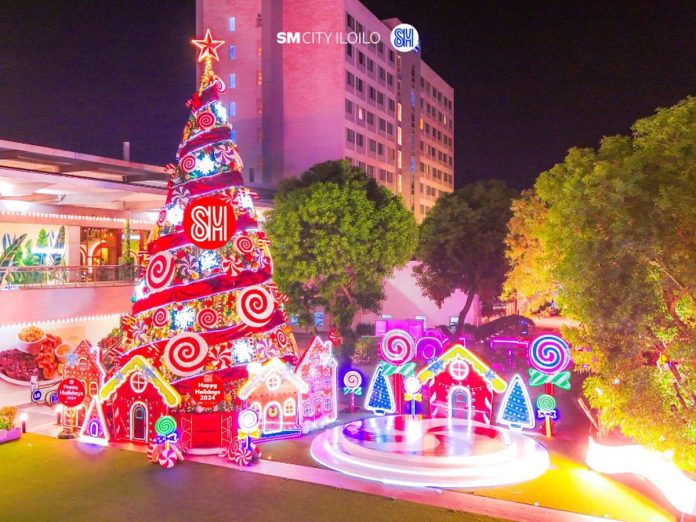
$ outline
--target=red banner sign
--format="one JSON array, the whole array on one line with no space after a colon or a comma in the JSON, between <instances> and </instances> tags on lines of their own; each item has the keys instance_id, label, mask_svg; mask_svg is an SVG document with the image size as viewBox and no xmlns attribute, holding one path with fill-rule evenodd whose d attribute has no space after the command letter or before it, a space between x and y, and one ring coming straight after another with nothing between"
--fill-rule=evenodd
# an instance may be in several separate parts
<instances>
[{"instance_id":1,"label":"red banner sign","mask_svg":"<svg viewBox=\"0 0 696 522\"><path fill-rule=\"evenodd\" d=\"M57 390L57 395L60 402L67 407L76 407L83 403L86 395L85 385L80 381L73 378L65 379L59 384Z\"/></svg>"},{"instance_id":2,"label":"red banner sign","mask_svg":"<svg viewBox=\"0 0 696 522\"><path fill-rule=\"evenodd\" d=\"M220 378L212 374L206 374L194 382L191 394L197 404L198 404L204 408L212 408L222 401L224 394L224 387Z\"/></svg>"}]
</instances>

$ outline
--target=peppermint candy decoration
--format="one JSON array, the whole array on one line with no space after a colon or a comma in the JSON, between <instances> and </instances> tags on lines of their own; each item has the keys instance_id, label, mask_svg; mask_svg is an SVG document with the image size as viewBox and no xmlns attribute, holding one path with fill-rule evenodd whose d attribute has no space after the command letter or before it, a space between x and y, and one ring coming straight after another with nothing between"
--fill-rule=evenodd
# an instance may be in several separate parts
<instances>
[{"instance_id":1,"label":"peppermint candy decoration","mask_svg":"<svg viewBox=\"0 0 696 522\"><path fill-rule=\"evenodd\" d=\"M200 128L206 130L211 128L215 125L216 121L215 115L211 111L206 109L206 110L202 112L196 116L196 125Z\"/></svg>"},{"instance_id":2,"label":"peppermint candy decoration","mask_svg":"<svg viewBox=\"0 0 696 522\"><path fill-rule=\"evenodd\" d=\"M222 262L222 267L224 272L233 277L235 277L239 275L243 269L244 265L242 259L235 255L231 255L224 258Z\"/></svg>"},{"instance_id":3,"label":"peppermint candy decoration","mask_svg":"<svg viewBox=\"0 0 696 522\"><path fill-rule=\"evenodd\" d=\"M271 292L267 289L259 285L254 285L243 290L238 294L236 304L237 313L243 323L252 328L261 328L269 323L273 315L275 308L275 301Z\"/></svg>"},{"instance_id":4,"label":"peppermint candy decoration","mask_svg":"<svg viewBox=\"0 0 696 522\"><path fill-rule=\"evenodd\" d=\"M208 354L209 362L214 369L223 369L233 365L233 357L229 345L217 345L209 350Z\"/></svg>"},{"instance_id":5,"label":"peppermint candy decoration","mask_svg":"<svg viewBox=\"0 0 696 522\"><path fill-rule=\"evenodd\" d=\"M287 347L290 343L288 336L282 328L275 331L272 335L275 342L279 349L283 349Z\"/></svg>"},{"instance_id":6,"label":"peppermint candy decoration","mask_svg":"<svg viewBox=\"0 0 696 522\"><path fill-rule=\"evenodd\" d=\"M176 464L177 458L176 452L170 448L165 448L160 452L158 461L161 466L167 469L172 468Z\"/></svg>"},{"instance_id":7,"label":"peppermint candy decoration","mask_svg":"<svg viewBox=\"0 0 696 522\"><path fill-rule=\"evenodd\" d=\"M179 163L179 166L182 171L186 173L190 173L195 170L197 165L197 161L195 157L191 154L187 154L187 155L183 157Z\"/></svg>"},{"instance_id":8,"label":"peppermint candy decoration","mask_svg":"<svg viewBox=\"0 0 696 522\"><path fill-rule=\"evenodd\" d=\"M253 253L254 247L254 242L247 234L243 234L238 236L234 240L234 246L244 257Z\"/></svg>"},{"instance_id":9,"label":"peppermint candy decoration","mask_svg":"<svg viewBox=\"0 0 696 522\"><path fill-rule=\"evenodd\" d=\"M179 204L181 206L185 207L188 203L191 196L190 191L186 187L178 186L172 190L171 202L175 204Z\"/></svg>"},{"instance_id":10,"label":"peppermint candy decoration","mask_svg":"<svg viewBox=\"0 0 696 522\"><path fill-rule=\"evenodd\" d=\"M380 356L385 361L395 366L400 366L412 360L415 354L415 342L412 336L406 331L398 329L394 329L386 333L382 339L379 349Z\"/></svg>"},{"instance_id":11,"label":"peppermint candy decoration","mask_svg":"<svg viewBox=\"0 0 696 522\"><path fill-rule=\"evenodd\" d=\"M158 217L157 222L158 226L162 226L166 222L167 214L166 210L161 210L158 215Z\"/></svg>"},{"instance_id":12,"label":"peppermint candy decoration","mask_svg":"<svg viewBox=\"0 0 696 522\"><path fill-rule=\"evenodd\" d=\"M189 277L198 271L199 265L198 260L193 256L187 253L184 257L178 259L177 264L182 276Z\"/></svg>"},{"instance_id":13,"label":"peppermint candy decoration","mask_svg":"<svg viewBox=\"0 0 696 522\"><path fill-rule=\"evenodd\" d=\"M174 277L176 264L173 256L168 252L161 252L156 254L151 258L146 271L146 283L151 292L157 292L167 287Z\"/></svg>"},{"instance_id":14,"label":"peppermint candy decoration","mask_svg":"<svg viewBox=\"0 0 696 522\"><path fill-rule=\"evenodd\" d=\"M200 310L198 314L196 319L197 323L201 328L206 329L210 329L215 327L218 321L219 317L218 312L211 308L205 308Z\"/></svg>"},{"instance_id":15,"label":"peppermint candy decoration","mask_svg":"<svg viewBox=\"0 0 696 522\"><path fill-rule=\"evenodd\" d=\"M253 459L252 451L248 448L246 444L242 444L239 440L236 440L231 443L230 452L230 460L235 464L239 466L249 466Z\"/></svg>"},{"instance_id":16,"label":"peppermint candy decoration","mask_svg":"<svg viewBox=\"0 0 696 522\"><path fill-rule=\"evenodd\" d=\"M147 328L145 324L143 323L139 323L134 327L133 332L133 337L134 339L140 341L144 339L142 338L145 338L147 332Z\"/></svg>"},{"instance_id":17,"label":"peppermint candy decoration","mask_svg":"<svg viewBox=\"0 0 696 522\"><path fill-rule=\"evenodd\" d=\"M343 380L344 386L350 390L356 390L361 387L362 383L362 376L357 370L352 370L347 372L344 376Z\"/></svg>"},{"instance_id":18,"label":"peppermint candy decoration","mask_svg":"<svg viewBox=\"0 0 696 522\"><path fill-rule=\"evenodd\" d=\"M184 332L171 339L167 344L164 351L163 359L168 368L176 375L183 377L189 376L197 373L204 365L208 351L208 346L206 342L200 335L188 332Z\"/></svg>"},{"instance_id":19,"label":"peppermint candy decoration","mask_svg":"<svg viewBox=\"0 0 696 522\"><path fill-rule=\"evenodd\" d=\"M152 322L154 326L159 327L163 327L169 323L169 315L165 307L159 307L153 312L152 317Z\"/></svg>"},{"instance_id":20,"label":"peppermint candy decoration","mask_svg":"<svg viewBox=\"0 0 696 522\"><path fill-rule=\"evenodd\" d=\"M536 338L529 347L529 362L532 367L538 371L547 374L555 374L564 370L570 364L570 349L568 344L560 336L550 335L542 335Z\"/></svg>"},{"instance_id":21,"label":"peppermint candy decoration","mask_svg":"<svg viewBox=\"0 0 696 522\"><path fill-rule=\"evenodd\" d=\"M214 158L218 163L223 164L235 164L237 163L236 159L238 155L235 149L231 145L227 144L223 144L216 148L213 152Z\"/></svg>"}]
</instances>

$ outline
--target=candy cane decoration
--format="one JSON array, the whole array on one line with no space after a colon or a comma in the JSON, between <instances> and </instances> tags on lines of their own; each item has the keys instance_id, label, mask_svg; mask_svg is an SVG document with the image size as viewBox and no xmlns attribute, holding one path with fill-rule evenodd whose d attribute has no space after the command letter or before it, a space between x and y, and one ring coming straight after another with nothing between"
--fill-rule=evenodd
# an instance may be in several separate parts
<instances>
[{"instance_id":1,"label":"candy cane decoration","mask_svg":"<svg viewBox=\"0 0 696 522\"><path fill-rule=\"evenodd\" d=\"M568 344L560 337L553 335L543 335L536 338L529 347L529 364L536 370L548 374L555 374L564 370L570 362L570 350Z\"/></svg>"},{"instance_id":2,"label":"candy cane decoration","mask_svg":"<svg viewBox=\"0 0 696 522\"><path fill-rule=\"evenodd\" d=\"M571 375L570 371L563 371L556 374L550 375L531 368L528 369L530 378L529 379L529 385L533 387L537 386L541 386L548 383L565 390L570 390L571 386L570 379Z\"/></svg>"},{"instance_id":3,"label":"candy cane decoration","mask_svg":"<svg viewBox=\"0 0 696 522\"><path fill-rule=\"evenodd\" d=\"M415 342L412 336L406 331L398 329L394 329L386 333L383 337L379 347L379 352L382 359L393 366L400 366L412 360L415 354Z\"/></svg>"},{"instance_id":4,"label":"candy cane decoration","mask_svg":"<svg viewBox=\"0 0 696 522\"><path fill-rule=\"evenodd\" d=\"M188 332L184 332L171 339L167 344L164 351L163 359L168 368L176 375L184 377L192 375L196 373L202 368L207 357L208 350L208 346L206 342L200 335Z\"/></svg>"}]
</instances>

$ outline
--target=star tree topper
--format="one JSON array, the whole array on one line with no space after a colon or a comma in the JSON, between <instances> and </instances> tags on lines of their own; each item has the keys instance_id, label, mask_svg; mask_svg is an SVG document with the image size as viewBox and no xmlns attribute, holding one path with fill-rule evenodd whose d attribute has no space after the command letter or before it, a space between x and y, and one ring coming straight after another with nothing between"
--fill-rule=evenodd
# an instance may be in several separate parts
<instances>
[{"instance_id":1,"label":"star tree topper","mask_svg":"<svg viewBox=\"0 0 696 522\"><path fill-rule=\"evenodd\" d=\"M218 53L217 48L224 44L224 40L217 40L213 39L210 29L206 29L205 37L201 40L192 40L192 43L199 49L198 60L200 62L214 58L217 62L220 60Z\"/></svg>"}]
</instances>

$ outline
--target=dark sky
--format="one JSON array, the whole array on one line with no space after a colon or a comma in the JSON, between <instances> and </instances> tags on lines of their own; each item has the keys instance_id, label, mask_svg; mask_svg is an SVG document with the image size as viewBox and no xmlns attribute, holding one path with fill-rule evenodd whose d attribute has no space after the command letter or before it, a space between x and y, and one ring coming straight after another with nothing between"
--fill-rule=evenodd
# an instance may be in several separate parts
<instances>
[{"instance_id":1,"label":"dark sky","mask_svg":"<svg viewBox=\"0 0 696 522\"><path fill-rule=\"evenodd\" d=\"M575 7L569 2L519 2L363 0L381 18L396 16L420 30L424 59L455 88L456 184L479 178L501 177L519 187L530 186L537 174L561 160L569 146L595 146L602 135L628 132L631 122L696 92L696 3L585 2ZM116 157L120 155L122 140L131 140L133 160L163 164L173 159L187 113L183 104L195 87L194 52L188 41L195 31L195 4L193 0L103 1L0 1L0 138Z\"/></svg>"}]
</instances>

